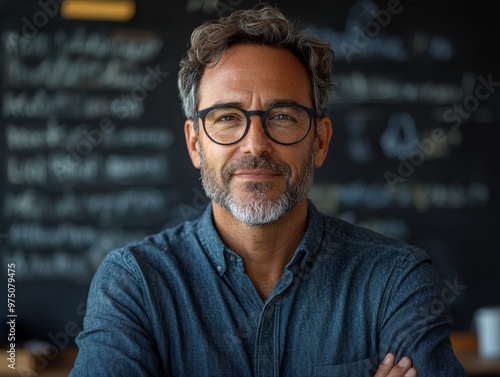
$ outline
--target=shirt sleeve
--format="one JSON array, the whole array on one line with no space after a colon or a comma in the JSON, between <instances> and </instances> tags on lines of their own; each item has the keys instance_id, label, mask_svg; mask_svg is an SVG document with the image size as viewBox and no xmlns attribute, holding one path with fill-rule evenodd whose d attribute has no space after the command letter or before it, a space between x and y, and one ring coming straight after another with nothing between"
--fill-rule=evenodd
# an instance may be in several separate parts
<instances>
[{"instance_id":1,"label":"shirt sleeve","mask_svg":"<svg viewBox=\"0 0 500 377\"><path fill-rule=\"evenodd\" d=\"M462 366L454 355L450 340L452 319L448 306L453 294L458 295L459 291L449 292L450 288L445 286L426 254L419 250L415 253L409 254L404 258L398 261L396 268L390 278L390 283L384 297L383 309L381 313L379 338L380 354L384 355L388 352L393 352L398 360L404 356L410 357L419 376L446 377L455 377L468 376Z\"/></svg>"},{"instance_id":2,"label":"shirt sleeve","mask_svg":"<svg viewBox=\"0 0 500 377\"><path fill-rule=\"evenodd\" d=\"M84 318L83 329L76 339L79 350L74 366L69 375L70 377L123 376L146 376L150 377L164 375L161 371L160 364L155 345L151 335L150 325L145 311L148 305L144 301L141 276L131 254L123 251L109 253L99 267L91 283L88 298L86 314Z\"/></svg>"}]
</instances>

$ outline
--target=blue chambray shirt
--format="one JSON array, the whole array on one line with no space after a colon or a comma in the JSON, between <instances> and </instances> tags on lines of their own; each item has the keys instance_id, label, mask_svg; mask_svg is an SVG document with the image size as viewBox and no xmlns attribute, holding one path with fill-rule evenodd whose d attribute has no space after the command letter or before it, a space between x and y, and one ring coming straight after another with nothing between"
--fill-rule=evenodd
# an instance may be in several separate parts
<instances>
[{"instance_id":1,"label":"blue chambray shirt","mask_svg":"<svg viewBox=\"0 0 500 377\"><path fill-rule=\"evenodd\" d=\"M292 377L321 376L359 377L373 376L386 352L394 352L398 358L410 356L420 377L458 377L466 374L454 355L449 340L452 319L442 296L441 281L426 254L417 248L322 214L309 201L307 231L271 295L263 302L245 273L242 258L224 246L213 225L211 205L196 221L186 222L109 253L98 269L91 284L83 330L76 339L79 353L70 377L138 376L213 377L231 376L254 377L288 376Z\"/></svg>"}]
</instances>

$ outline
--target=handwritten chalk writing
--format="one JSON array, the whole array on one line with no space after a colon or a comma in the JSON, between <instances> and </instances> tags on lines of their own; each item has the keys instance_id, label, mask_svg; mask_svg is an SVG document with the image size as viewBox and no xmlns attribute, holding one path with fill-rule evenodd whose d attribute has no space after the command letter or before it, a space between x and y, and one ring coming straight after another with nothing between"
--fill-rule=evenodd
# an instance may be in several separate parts
<instances>
[{"instance_id":1,"label":"handwritten chalk writing","mask_svg":"<svg viewBox=\"0 0 500 377\"><path fill-rule=\"evenodd\" d=\"M172 146L174 141L174 134L171 129L161 128L147 128L125 127L120 130L115 132L112 138L105 138L103 141L103 145L107 147L114 147L137 148L141 147L154 148L158 148L164 150Z\"/></svg>"},{"instance_id":2,"label":"handwritten chalk writing","mask_svg":"<svg viewBox=\"0 0 500 377\"><path fill-rule=\"evenodd\" d=\"M20 217L24 218L28 217L32 219L38 219L42 217L45 205L41 205L37 201L38 195L34 189L31 188L17 195L11 194L6 195L4 211L4 215L10 218Z\"/></svg>"},{"instance_id":3,"label":"handwritten chalk writing","mask_svg":"<svg viewBox=\"0 0 500 377\"><path fill-rule=\"evenodd\" d=\"M8 258L16 261L19 277L24 281L36 280L41 278L48 279L54 279L63 278L83 284L88 284L95 269L87 259L85 255L74 254L65 252L57 251L50 254L44 254L28 252L24 250L15 249L15 251L9 254Z\"/></svg>"},{"instance_id":4,"label":"handwritten chalk writing","mask_svg":"<svg viewBox=\"0 0 500 377\"><path fill-rule=\"evenodd\" d=\"M163 37L154 32L133 30L95 31L78 26L71 30L40 30L29 38L12 29L2 33L4 90L1 97L1 115L4 120L6 184L1 215L9 222L9 237L1 246L0 259L7 256L19 264L19 274L24 280L69 279L87 284L103 257L112 249L141 238L170 219L169 211L183 196L178 186L170 186L171 170L166 150L175 143L174 131L162 122L144 121L146 98L170 74L164 71L158 59L164 45Z\"/></svg>"},{"instance_id":5,"label":"handwritten chalk writing","mask_svg":"<svg viewBox=\"0 0 500 377\"><path fill-rule=\"evenodd\" d=\"M4 261L12 261L16 263L16 272L23 281L46 279L52 279L65 278L87 284L105 255L114 248L122 246L131 241L143 238L149 232L138 230L127 230L119 228L97 228L89 226L77 226L73 224L69 226L48 227L35 223L16 223L11 227L16 233L16 240L24 242L10 243L10 251L0 254ZM50 235L56 237L51 239ZM48 231L47 235L42 234Z\"/></svg>"},{"instance_id":6,"label":"handwritten chalk writing","mask_svg":"<svg viewBox=\"0 0 500 377\"><path fill-rule=\"evenodd\" d=\"M83 207L89 215L99 219L117 217L122 217L128 215L154 214L172 204L175 197L177 196L173 190L161 190L158 188L147 187L143 188L130 188L116 192L88 194L84 195L80 198L76 198L70 201L73 203L81 201Z\"/></svg>"},{"instance_id":7,"label":"handwritten chalk writing","mask_svg":"<svg viewBox=\"0 0 500 377\"><path fill-rule=\"evenodd\" d=\"M336 61L345 61L349 63L356 60L371 59L371 60L382 59L404 62L417 54L432 60L443 61L449 61L456 55L455 49L450 39L439 35L431 34L422 35L422 31L416 31L414 40L412 44L407 45L404 39L397 35L390 35L386 29L394 17L400 14L405 9L399 1L387 3L387 8L382 10L372 1L354 1L347 14L344 31L336 31L328 27L320 28L312 26L307 29L309 33L329 42L335 50L342 52L336 55Z\"/></svg>"},{"instance_id":8,"label":"handwritten chalk writing","mask_svg":"<svg viewBox=\"0 0 500 377\"><path fill-rule=\"evenodd\" d=\"M9 243L20 248L22 247L40 249L38 248L49 249L57 249L68 248L77 250L90 247L98 235L98 229L90 225L83 225L75 224L68 222L54 226L42 224L34 222L14 222L10 228L9 233Z\"/></svg>"},{"instance_id":9,"label":"handwritten chalk writing","mask_svg":"<svg viewBox=\"0 0 500 377\"><path fill-rule=\"evenodd\" d=\"M387 122L387 126L380 138L380 145L385 155L389 158L393 158L399 155L408 156L412 153L417 146L418 142L417 126L413 117L408 112L398 112L391 115Z\"/></svg>"},{"instance_id":10,"label":"handwritten chalk writing","mask_svg":"<svg viewBox=\"0 0 500 377\"><path fill-rule=\"evenodd\" d=\"M372 182L366 182L361 180L351 182L330 184L325 182L313 185L310 196L313 201L333 201L332 208L338 208L380 210L393 207L400 208L417 209L422 212L432 209L455 209L460 208L464 209L483 208L490 202L490 189L485 183L475 181L468 183L457 182L448 184L436 182L418 182L411 184L401 184L395 192L386 183Z\"/></svg>"},{"instance_id":11,"label":"handwritten chalk writing","mask_svg":"<svg viewBox=\"0 0 500 377\"><path fill-rule=\"evenodd\" d=\"M46 88L51 89L61 87L75 87L80 84L85 83L102 72L106 66L105 62L96 60L81 59L71 59L59 56L46 58L34 65L29 65L19 59L12 59L7 61L5 65L6 73L6 85L10 87L37 87L45 85Z\"/></svg>"},{"instance_id":12,"label":"handwritten chalk writing","mask_svg":"<svg viewBox=\"0 0 500 377\"><path fill-rule=\"evenodd\" d=\"M417 125L414 115L406 112L395 112L388 117L385 129L380 131L378 143L384 156L388 158L397 158L400 162L397 171L398 175L389 171L384 172L384 177L389 185L394 186L394 183L400 183L410 176L415 172L414 166L420 166L424 161L449 158L452 148L459 146L463 140L462 131L450 129L446 134L441 128L423 129ZM372 108L366 106L365 109L347 113L344 119L347 136L346 150L350 158L357 163L366 163L374 159L374 148L379 133L374 134L374 123L379 127L385 119ZM492 120L493 115L489 109L481 117L477 117L476 122ZM438 115L443 113L436 107L431 115L432 122L443 122Z\"/></svg>"},{"instance_id":13,"label":"handwritten chalk writing","mask_svg":"<svg viewBox=\"0 0 500 377\"><path fill-rule=\"evenodd\" d=\"M48 119L42 127L36 123L24 122L21 126L10 122L5 128L6 147L10 151L31 151L60 148L64 148L68 145L75 146L84 138L86 130L97 128L88 123L81 123L74 125L60 122L60 120L52 117ZM174 139L174 133L171 129L156 127L158 128L125 126L119 130L114 130L113 137L103 138L102 145L106 147L123 148L158 148L164 150L172 146Z\"/></svg>"},{"instance_id":14,"label":"handwritten chalk writing","mask_svg":"<svg viewBox=\"0 0 500 377\"><path fill-rule=\"evenodd\" d=\"M98 221L112 218L119 219L129 215L153 215L173 204L178 200L180 195L176 189L162 189L154 187L133 187L121 189L116 189L106 192L98 192L92 193L73 190L67 190L60 194L55 195L39 192L30 187L17 192L7 192L5 198L4 214L11 219L36 220L62 220L66 219L83 220L93 219Z\"/></svg>"},{"instance_id":15,"label":"handwritten chalk writing","mask_svg":"<svg viewBox=\"0 0 500 377\"><path fill-rule=\"evenodd\" d=\"M12 184L41 184L48 181L48 177L46 165L46 160L42 154L28 159L15 156L11 156L7 161L7 175L8 181Z\"/></svg>"},{"instance_id":16,"label":"handwritten chalk writing","mask_svg":"<svg viewBox=\"0 0 500 377\"><path fill-rule=\"evenodd\" d=\"M58 119L54 118L49 118L46 123L46 127L36 127L29 123L24 126L18 126L12 123L8 124L5 128L6 145L8 150L13 151L33 151L48 148L54 148L62 145L66 137L66 131L64 125L60 125Z\"/></svg>"},{"instance_id":17,"label":"handwritten chalk writing","mask_svg":"<svg viewBox=\"0 0 500 377\"><path fill-rule=\"evenodd\" d=\"M401 79L386 77L379 75L371 77L362 72L355 70L349 73L336 75L338 83L334 91L334 98L336 103L352 103L375 102L402 103L406 102L415 103L446 104L458 100L471 91L474 84L474 76L468 72L463 73L461 84L441 82L435 82L430 80L424 81L411 81L407 78Z\"/></svg>"},{"instance_id":18,"label":"handwritten chalk writing","mask_svg":"<svg viewBox=\"0 0 500 377\"><path fill-rule=\"evenodd\" d=\"M53 250L85 250L93 247L97 241L102 238L112 240L110 246L115 247L131 240L143 237L146 233L137 229L129 231L119 228L100 228L92 225L80 224L69 221L63 224L51 225L34 222L14 222L9 229L9 242L15 249L20 250L24 248L28 250L43 250L47 253Z\"/></svg>"},{"instance_id":19,"label":"handwritten chalk writing","mask_svg":"<svg viewBox=\"0 0 500 377\"><path fill-rule=\"evenodd\" d=\"M164 182L171 179L170 174L170 165L167 157L161 154L153 155L115 155L103 156L99 153L95 152L83 159L76 161L70 155L59 152L55 152L48 155L38 154L32 156L10 155L7 160L7 176L9 184L18 185L28 184L33 185L44 185L66 181L94 182L100 178L106 182L127 182L135 178L140 178L154 182Z\"/></svg>"},{"instance_id":20,"label":"handwritten chalk writing","mask_svg":"<svg viewBox=\"0 0 500 377\"><path fill-rule=\"evenodd\" d=\"M43 59L35 65L29 65L18 59L8 60L5 65L6 69L6 84L10 87L20 87L24 88L45 86L48 89L68 88L89 89L97 89L101 88L122 90L129 89L141 84L144 76L143 71L144 67L131 67L129 63L125 63L117 60L104 61L100 60L84 58L73 59L63 56L57 56Z\"/></svg>"},{"instance_id":21,"label":"handwritten chalk writing","mask_svg":"<svg viewBox=\"0 0 500 377\"><path fill-rule=\"evenodd\" d=\"M355 55L345 53L336 55L338 61L346 60L349 55L350 61L374 58L382 58L393 61L403 62L408 60L409 54L401 37L397 36L383 35L383 34L371 39L369 43L364 43L362 48L357 48ZM338 46L345 45L356 46L360 44L360 39L365 35L358 26L346 32L337 32L329 28L318 28L313 26L307 28L306 32L330 43L334 49Z\"/></svg>"},{"instance_id":22,"label":"handwritten chalk writing","mask_svg":"<svg viewBox=\"0 0 500 377\"><path fill-rule=\"evenodd\" d=\"M475 85L474 92L461 100L461 104L454 103L452 107L446 110L443 114L443 119L445 122L454 123L451 127L453 129L458 129L464 120L469 118L471 114L478 110L482 102L487 101L500 85L500 81L494 81L491 72L487 77L487 79L481 75L477 77L479 83Z\"/></svg>"},{"instance_id":23,"label":"handwritten chalk writing","mask_svg":"<svg viewBox=\"0 0 500 377\"><path fill-rule=\"evenodd\" d=\"M111 34L95 31L90 31L79 28L73 32L59 29L53 32L46 32L40 33L24 43L19 44L19 40L23 38L19 31L11 30L5 31L2 37L6 52L12 55L16 54L22 57L41 57L53 53L69 55L90 56L97 58L116 58L136 62L144 62L149 61L157 57L163 46L163 40L159 37L152 33L136 33L123 31Z\"/></svg>"},{"instance_id":24,"label":"handwritten chalk writing","mask_svg":"<svg viewBox=\"0 0 500 377\"><path fill-rule=\"evenodd\" d=\"M357 59L370 58L383 58L398 61L403 61L407 60L409 56L404 43L400 36L390 36L386 34L382 34L382 26L385 28L390 22L392 18L391 14L399 14L403 9L403 7L397 8L391 7L389 11L380 11L379 7L373 2L368 0L354 2L347 13L347 17L344 30L340 32L327 28L319 29L312 27L308 30L313 34L329 42L333 47L343 52L336 57L340 60L344 60L349 63ZM381 17L383 12L387 13L390 17Z\"/></svg>"},{"instance_id":25,"label":"handwritten chalk writing","mask_svg":"<svg viewBox=\"0 0 500 377\"><path fill-rule=\"evenodd\" d=\"M140 85L137 85L132 88L128 94L123 94L120 99L112 102L112 109L116 116L117 116L122 120L130 117L130 109L136 107L139 102L142 105L148 95L148 92L156 89L161 82L167 77L168 77L170 73L161 71L159 63L154 69L148 65L145 69L147 73L143 78Z\"/></svg>"},{"instance_id":26,"label":"handwritten chalk writing","mask_svg":"<svg viewBox=\"0 0 500 377\"><path fill-rule=\"evenodd\" d=\"M15 55L32 58L41 57L45 56L49 53L51 46L49 34L39 34L28 40L16 31L5 31L2 37L4 47L7 55Z\"/></svg>"},{"instance_id":27,"label":"handwritten chalk writing","mask_svg":"<svg viewBox=\"0 0 500 377\"><path fill-rule=\"evenodd\" d=\"M357 113L349 114L346 118L346 126L348 138L346 148L347 152L353 161L360 163L369 162L373 157L373 148L366 131L368 127L367 120L365 117L356 112Z\"/></svg>"},{"instance_id":28,"label":"handwritten chalk writing","mask_svg":"<svg viewBox=\"0 0 500 377\"><path fill-rule=\"evenodd\" d=\"M14 253L13 258L17 261L19 273L23 280L36 279L41 277L53 279L62 278L68 278L72 280L88 280L93 273L93 269L88 260L86 260L85 255L73 254L62 252L57 252L47 255L39 253L29 253L22 251Z\"/></svg>"},{"instance_id":29,"label":"handwritten chalk writing","mask_svg":"<svg viewBox=\"0 0 500 377\"><path fill-rule=\"evenodd\" d=\"M38 89L34 94L30 94L23 92L16 94L10 90L5 92L2 103L2 113L4 117L23 118L48 118L57 114L60 118L73 119L94 119L106 117L111 117L116 114L111 107L112 102L117 101L119 96L110 96L103 93L89 94L91 93L63 91L57 91L53 93L49 93L44 89ZM128 115L129 119L135 119L141 117L144 112L144 106L142 102L133 102L128 108Z\"/></svg>"},{"instance_id":30,"label":"handwritten chalk writing","mask_svg":"<svg viewBox=\"0 0 500 377\"><path fill-rule=\"evenodd\" d=\"M148 178L157 181L163 181L170 176L170 169L168 160L166 156L162 155L145 156L141 155L137 156L110 155L106 160L104 164L104 179L111 181L125 181L138 178Z\"/></svg>"},{"instance_id":31,"label":"handwritten chalk writing","mask_svg":"<svg viewBox=\"0 0 500 377\"><path fill-rule=\"evenodd\" d=\"M11 155L7 160L7 178L9 183L15 185L21 185L25 184L36 185L45 185L54 182L59 182L57 178L60 174L61 169L65 169L65 180L73 181L91 182L99 177L98 176L102 157L96 153L90 156L78 164L71 164L66 155L59 153L54 153L49 155L39 154L32 156L25 156Z\"/></svg>"},{"instance_id":32,"label":"handwritten chalk writing","mask_svg":"<svg viewBox=\"0 0 500 377\"><path fill-rule=\"evenodd\" d=\"M374 39L380 37L381 32L390 24L394 16L400 14L405 8L397 1L393 2L389 1L387 9L380 10L376 4L368 0L356 3L350 8L348 18L346 24L347 35L352 35L352 40L343 40L337 47L343 54L348 63L351 63L353 54L358 54L368 47ZM401 59L405 57L401 55Z\"/></svg>"},{"instance_id":33,"label":"handwritten chalk writing","mask_svg":"<svg viewBox=\"0 0 500 377\"><path fill-rule=\"evenodd\" d=\"M89 31L83 28L79 28L72 33L62 30L57 30L53 35L53 42L58 51L70 55L78 55L91 56L97 58L117 58L125 61L134 62L147 62L157 57L163 46L163 42L161 38L152 33L146 33L118 32L111 34L95 31Z\"/></svg>"}]
</instances>

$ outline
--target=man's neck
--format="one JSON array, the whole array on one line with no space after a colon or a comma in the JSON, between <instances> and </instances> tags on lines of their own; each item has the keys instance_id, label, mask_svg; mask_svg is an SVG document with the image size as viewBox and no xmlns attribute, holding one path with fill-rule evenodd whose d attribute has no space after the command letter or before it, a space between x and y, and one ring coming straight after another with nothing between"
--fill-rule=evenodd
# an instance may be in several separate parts
<instances>
[{"instance_id":1,"label":"man's neck","mask_svg":"<svg viewBox=\"0 0 500 377\"><path fill-rule=\"evenodd\" d=\"M273 223L259 226L249 225L240 222L215 203L213 203L213 213L215 226L224 244L243 259L246 273L254 285L261 298L265 301L282 275L286 265L291 259L306 230L307 224L307 199L304 200L283 218Z\"/></svg>"}]
</instances>

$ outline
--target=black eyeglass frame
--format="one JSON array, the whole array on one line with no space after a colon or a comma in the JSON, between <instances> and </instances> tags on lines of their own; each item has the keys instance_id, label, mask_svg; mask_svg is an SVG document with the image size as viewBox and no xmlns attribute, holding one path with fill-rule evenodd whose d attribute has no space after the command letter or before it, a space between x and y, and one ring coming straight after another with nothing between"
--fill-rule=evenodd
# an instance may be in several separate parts
<instances>
[{"instance_id":1,"label":"black eyeglass frame","mask_svg":"<svg viewBox=\"0 0 500 377\"><path fill-rule=\"evenodd\" d=\"M259 115L261 118L261 122L266 135L274 142L281 145L291 145L299 143L307 137L311 129L313 119L317 118L317 110L297 104L280 104L272 106L264 110L245 110L237 106L227 105L222 104L220 105L216 105L196 112L196 117L201 119L204 131L208 138L213 142L220 145L230 145L235 144L242 140L246 135L250 127L251 121L250 117L254 115ZM309 117L309 125L307 130L300 140L290 143L286 143L275 140L269 133L265 120L268 113L275 108L281 108L283 107L292 107L299 108L305 111ZM245 116L247 121L245 130L241 137L234 142L226 143L219 142L213 139L207 131L205 125L205 119L209 112L218 108L232 108L242 112Z\"/></svg>"}]
</instances>

